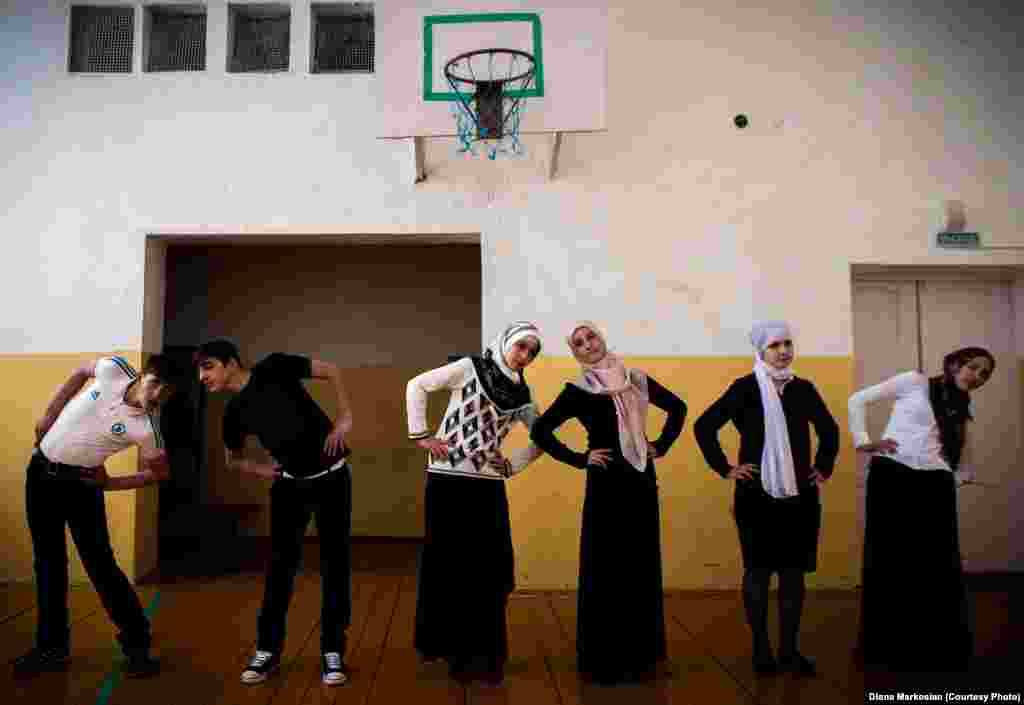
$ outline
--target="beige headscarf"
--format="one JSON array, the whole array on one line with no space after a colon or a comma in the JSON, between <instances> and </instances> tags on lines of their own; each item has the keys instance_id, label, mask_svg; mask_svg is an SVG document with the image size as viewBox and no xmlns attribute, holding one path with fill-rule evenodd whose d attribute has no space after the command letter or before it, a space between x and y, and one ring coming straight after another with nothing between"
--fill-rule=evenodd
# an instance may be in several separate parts
<instances>
[{"instance_id":1,"label":"beige headscarf","mask_svg":"<svg viewBox=\"0 0 1024 705\"><path fill-rule=\"evenodd\" d=\"M611 396L615 405L621 449L626 460L639 472L645 471L648 458L648 445L645 429L649 398L646 386L646 377L633 373L625 368L621 359L609 350L603 332L592 321L580 321L572 329L566 340L571 351L581 365L583 374L579 384L582 388L593 393ZM594 332L604 343L606 355L595 364L587 364L580 359L572 342L574 333L584 327Z\"/></svg>"}]
</instances>

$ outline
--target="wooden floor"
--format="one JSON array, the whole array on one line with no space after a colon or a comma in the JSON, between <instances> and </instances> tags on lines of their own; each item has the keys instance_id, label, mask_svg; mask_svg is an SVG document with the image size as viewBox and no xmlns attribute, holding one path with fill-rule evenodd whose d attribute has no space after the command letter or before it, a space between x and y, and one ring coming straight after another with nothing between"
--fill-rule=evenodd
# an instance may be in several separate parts
<instances>
[{"instance_id":1,"label":"wooden floor","mask_svg":"<svg viewBox=\"0 0 1024 705\"><path fill-rule=\"evenodd\" d=\"M492 705L666 704L869 703L867 692L882 689L999 692L1020 692L1024 679L1020 674L1022 626L1009 624L1012 590L1002 587L971 592L976 618L978 659L969 674L864 674L852 665L849 653L856 625L856 592L810 592L807 599L801 649L816 658L822 674L814 679L791 676L755 677L749 662L749 640L739 593L670 593L665 601L671 672L653 683L609 687L581 684L574 671L575 594L516 592L509 604L510 660L502 686L460 685L449 679L443 664L421 665L411 646L415 604L414 547L357 547L353 570L354 603L348 655L351 681L346 687L326 688L319 681L319 586L314 548L306 560L289 615L288 638L281 673L260 686L242 686L238 677L254 646L255 625L263 581L257 564L233 566L232 572L172 570L155 583L140 587L140 595L153 616L155 650L165 668L153 679L129 680L120 676L114 631L90 586L72 588L70 601L73 623L72 665L66 672L46 674L30 680L13 680L9 666L0 677L0 703L164 705L266 704L279 705L345 704ZM30 585L0 586L0 660L7 662L31 647L35 620L34 597Z\"/></svg>"}]
</instances>

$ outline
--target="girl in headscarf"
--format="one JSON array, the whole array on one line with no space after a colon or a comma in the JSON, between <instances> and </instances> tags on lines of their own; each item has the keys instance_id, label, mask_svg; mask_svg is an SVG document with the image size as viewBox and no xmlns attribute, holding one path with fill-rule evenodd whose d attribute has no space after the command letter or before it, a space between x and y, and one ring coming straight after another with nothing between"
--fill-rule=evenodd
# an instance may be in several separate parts
<instances>
[{"instance_id":1,"label":"girl in headscarf","mask_svg":"<svg viewBox=\"0 0 1024 705\"><path fill-rule=\"evenodd\" d=\"M605 337L594 323L584 322L571 329L567 344L582 368L580 377L566 385L549 409L535 422L530 436L537 447L564 463L587 471L583 509L579 572L577 646L578 669L584 678L601 682L613 682L650 676L666 656L661 563L659 505L654 459L664 455L679 435L685 422L686 404L640 370L626 368L619 357L608 350ZM554 437L554 431L569 419L577 419L588 432L587 452L574 452ZM667 412L667 418L659 438L652 442L646 438L645 430L649 403Z\"/></svg>"},{"instance_id":2,"label":"girl in headscarf","mask_svg":"<svg viewBox=\"0 0 1024 705\"><path fill-rule=\"evenodd\" d=\"M945 356L942 374L929 378L917 371L905 372L852 395L849 400L849 422L856 450L871 454L866 493L861 632L857 650L867 665L890 669L937 670L966 668L972 649L960 555L955 485L972 481L972 474L963 457L970 411L970 393L987 382L995 367L994 357L984 348L968 347ZM882 440L873 443L866 431L865 406L881 399L895 400Z\"/></svg>"},{"instance_id":3,"label":"girl in headscarf","mask_svg":"<svg viewBox=\"0 0 1024 705\"><path fill-rule=\"evenodd\" d=\"M461 681L477 678L500 683L507 654L506 602L514 587L513 549L504 480L517 473L542 454L533 444L505 458L499 447L515 421L531 427L538 414L522 372L539 354L542 345L538 329L529 322L517 322L507 327L481 356L468 357L419 375L408 382L406 393L409 437L428 452L425 504L426 535L420 563L414 643L424 660L446 659L451 676ZM441 425L432 436L427 427L427 394L442 389L450 391L450 400Z\"/></svg>"},{"instance_id":4,"label":"girl in headscarf","mask_svg":"<svg viewBox=\"0 0 1024 705\"><path fill-rule=\"evenodd\" d=\"M771 321L756 325L749 336L755 350L754 373L740 378L696 421L694 428L698 444L708 464L724 478L736 481L734 509L744 567L743 586L744 605L753 640L753 669L760 674L782 671L814 673L814 663L799 652L797 643L805 591L805 573L815 570L821 515L819 488L831 475L839 445L838 427L812 382L795 376L790 367L794 357L792 334L786 322ZM780 658L774 658L767 630L767 603L771 573L779 573ZM718 439L718 431L729 421L734 425L741 439L738 461L734 464L726 458ZM819 441L812 466L809 428L812 424Z\"/></svg>"}]
</instances>

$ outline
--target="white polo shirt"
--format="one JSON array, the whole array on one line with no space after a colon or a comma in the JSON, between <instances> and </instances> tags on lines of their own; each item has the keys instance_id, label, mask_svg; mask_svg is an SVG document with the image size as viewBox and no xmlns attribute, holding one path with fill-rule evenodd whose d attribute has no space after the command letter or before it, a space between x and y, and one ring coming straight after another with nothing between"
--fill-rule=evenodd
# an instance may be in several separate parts
<instances>
[{"instance_id":1,"label":"white polo shirt","mask_svg":"<svg viewBox=\"0 0 1024 705\"><path fill-rule=\"evenodd\" d=\"M43 453L50 461L89 468L98 467L114 454L132 446L139 446L144 458L161 454L163 447L158 412L148 413L143 409L125 403L124 397L129 385L140 376L124 358L115 356L99 360L96 365L93 381L77 396L66 405L39 445Z\"/></svg>"}]
</instances>

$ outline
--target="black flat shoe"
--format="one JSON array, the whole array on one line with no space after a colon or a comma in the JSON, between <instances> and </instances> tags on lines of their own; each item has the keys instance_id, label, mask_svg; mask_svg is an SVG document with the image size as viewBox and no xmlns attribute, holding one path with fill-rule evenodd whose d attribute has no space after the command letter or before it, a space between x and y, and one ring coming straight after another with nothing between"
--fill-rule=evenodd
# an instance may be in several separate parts
<instances>
[{"instance_id":1,"label":"black flat shoe","mask_svg":"<svg viewBox=\"0 0 1024 705\"><path fill-rule=\"evenodd\" d=\"M70 653L68 648L43 648L35 647L27 653L13 661L13 673L16 678L26 678L38 675L42 673L66 670L70 661Z\"/></svg>"},{"instance_id":2,"label":"black flat shoe","mask_svg":"<svg viewBox=\"0 0 1024 705\"><path fill-rule=\"evenodd\" d=\"M463 661L459 660L457 661L449 661L449 668L448 666L449 677L462 685L470 683L473 679L473 674L468 665Z\"/></svg>"},{"instance_id":3,"label":"black flat shoe","mask_svg":"<svg viewBox=\"0 0 1024 705\"><path fill-rule=\"evenodd\" d=\"M779 665L770 652L765 654L755 654L752 659L752 665L755 673L761 675L767 675L779 672Z\"/></svg>"},{"instance_id":4,"label":"black flat shoe","mask_svg":"<svg viewBox=\"0 0 1024 705\"><path fill-rule=\"evenodd\" d=\"M498 669L492 669L481 672L479 678L484 684L493 687L498 687L504 684L504 671L503 667Z\"/></svg>"},{"instance_id":5,"label":"black flat shoe","mask_svg":"<svg viewBox=\"0 0 1024 705\"><path fill-rule=\"evenodd\" d=\"M129 678L145 678L153 676L160 672L160 662L149 654L147 649L141 650L133 650L128 655L128 659L125 661L122 669L125 676Z\"/></svg>"},{"instance_id":6,"label":"black flat shoe","mask_svg":"<svg viewBox=\"0 0 1024 705\"><path fill-rule=\"evenodd\" d=\"M779 659L778 667L780 671L803 675L813 675L817 673L815 662L799 653L797 653Z\"/></svg>"}]
</instances>

